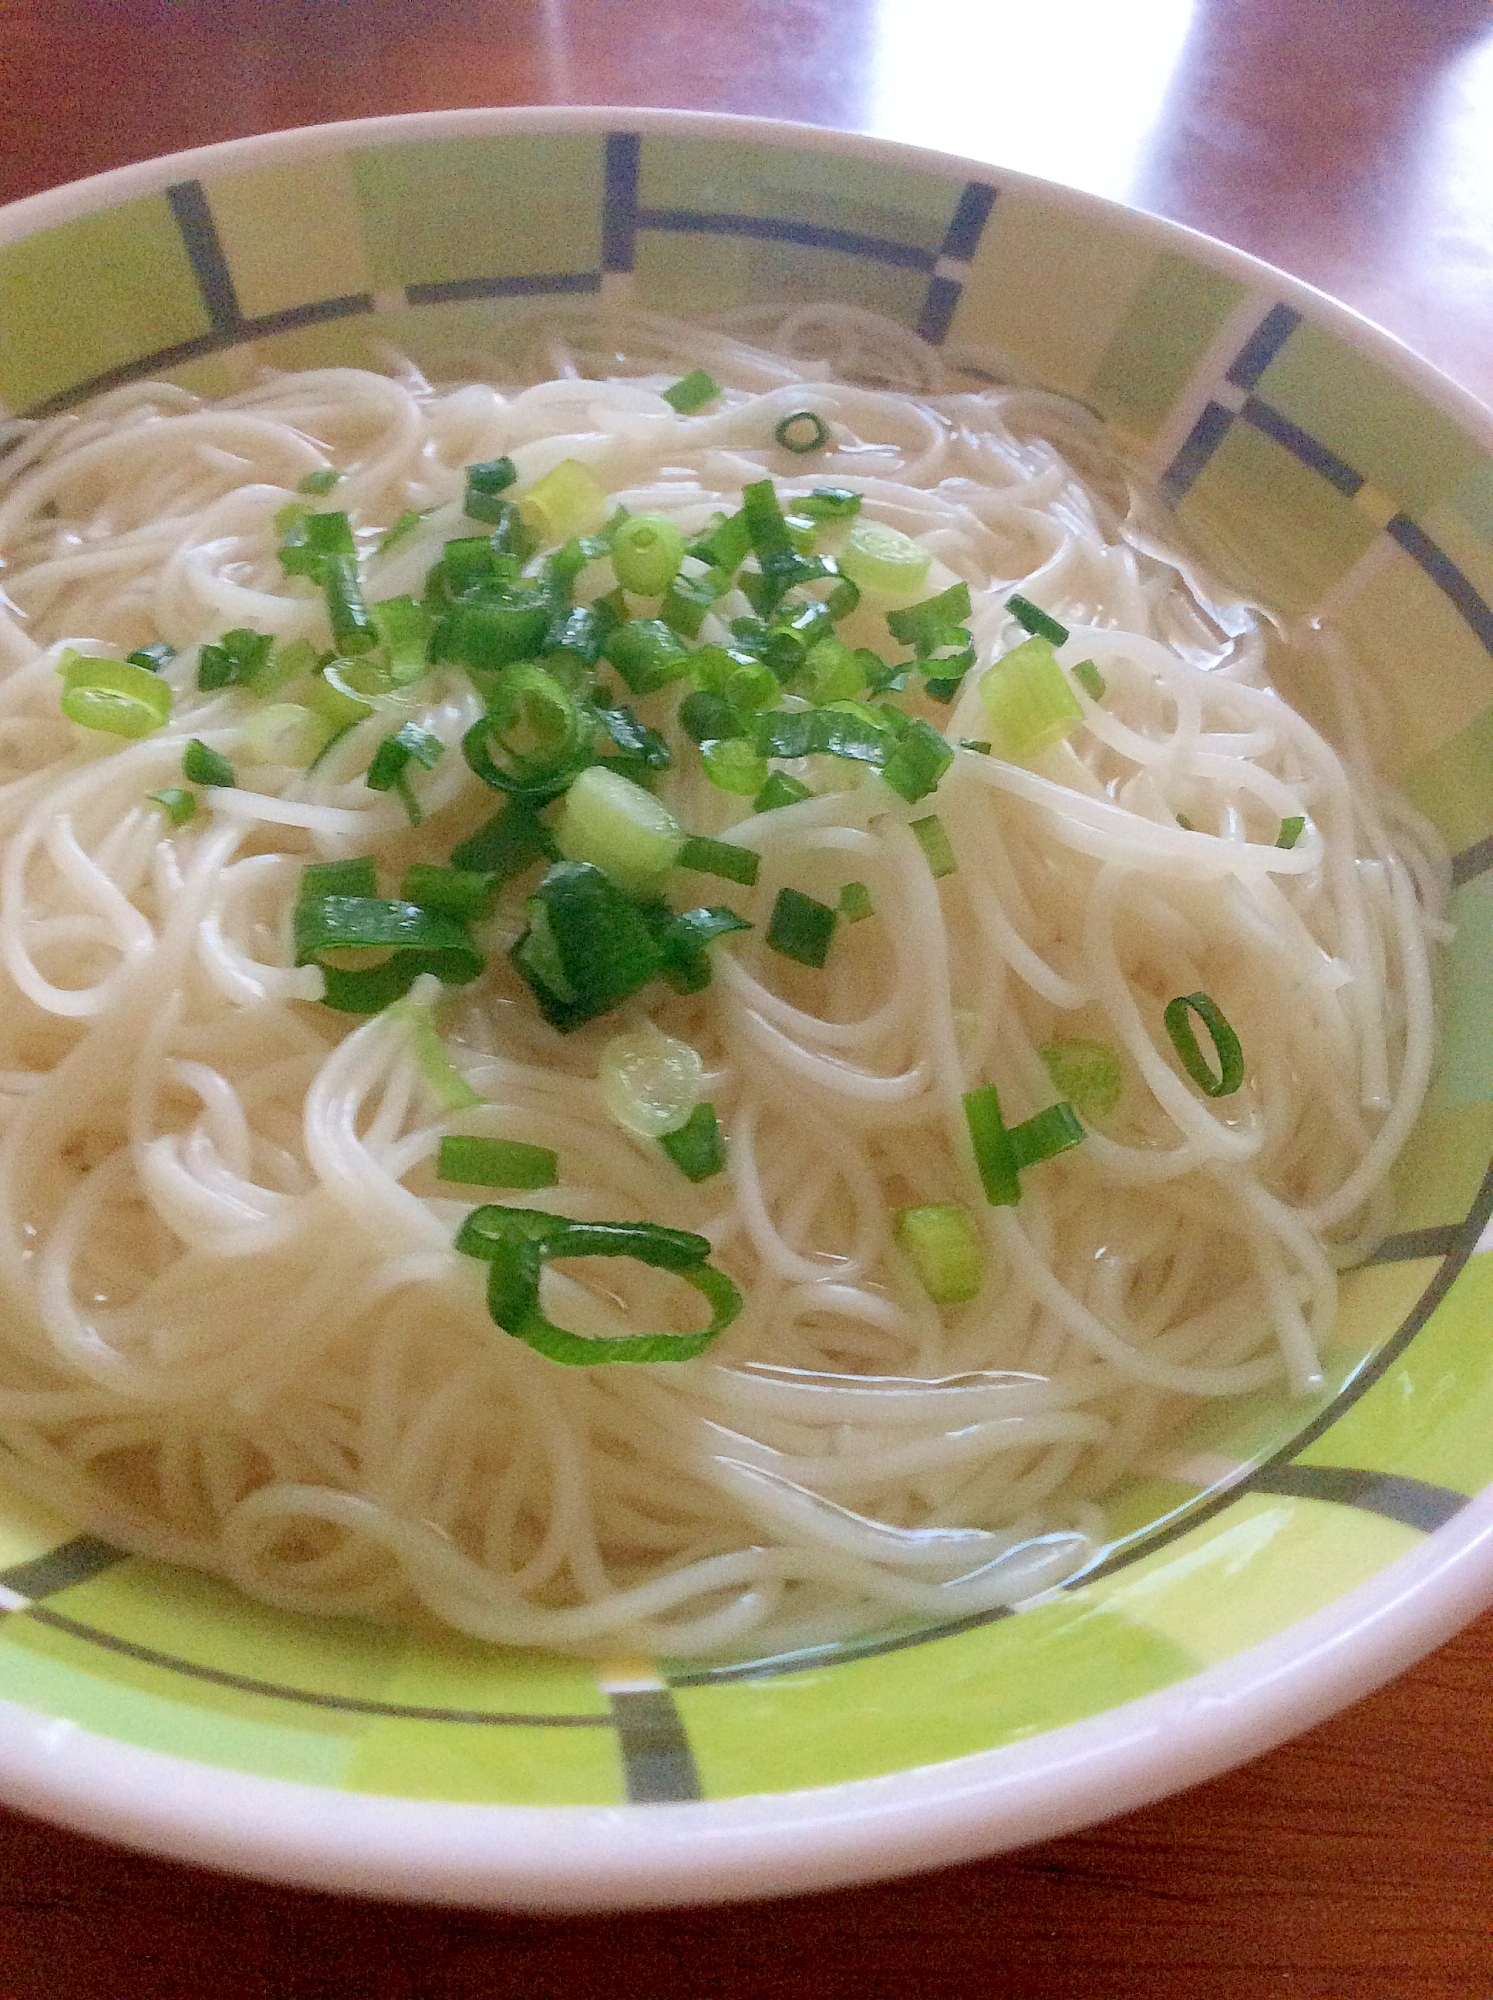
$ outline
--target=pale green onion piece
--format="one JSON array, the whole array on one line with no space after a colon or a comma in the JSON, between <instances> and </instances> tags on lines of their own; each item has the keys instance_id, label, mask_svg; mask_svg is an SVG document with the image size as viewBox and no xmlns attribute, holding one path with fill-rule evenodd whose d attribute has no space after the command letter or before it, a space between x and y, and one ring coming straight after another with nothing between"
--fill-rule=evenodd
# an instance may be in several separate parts
<instances>
[{"instance_id":1,"label":"pale green onion piece","mask_svg":"<svg viewBox=\"0 0 1493 2000\"><path fill-rule=\"evenodd\" d=\"M1041 1046L1040 1055L1054 1086L1062 1097L1070 1101L1081 1116L1092 1122L1106 1120L1118 1106L1123 1088L1123 1072L1115 1049L1101 1041L1078 1037L1064 1037Z\"/></svg>"},{"instance_id":2,"label":"pale green onion piece","mask_svg":"<svg viewBox=\"0 0 1493 2000\"><path fill-rule=\"evenodd\" d=\"M941 878L957 871L957 862L947 832L938 816L933 814L912 822L909 828L918 840L934 878Z\"/></svg>"},{"instance_id":3,"label":"pale green onion piece","mask_svg":"<svg viewBox=\"0 0 1493 2000\"><path fill-rule=\"evenodd\" d=\"M838 901L838 913L849 922L858 922L872 915L875 911L867 885L858 881L852 881L842 887Z\"/></svg>"},{"instance_id":4,"label":"pale green onion piece","mask_svg":"<svg viewBox=\"0 0 1493 2000\"><path fill-rule=\"evenodd\" d=\"M621 774L598 764L582 770L568 789L554 834L560 855L567 861L587 862L604 870L626 894L641 895L650 892L674 863L685 838L677 819L651 793Z\"/></svg>"},{"instance_id":5,"label":"pale green onion piece","mask_svg":"<svg viewBox=\"0 0 1493 2000\"><path fill-rule=\"evenodd\" d=\"M1106 691L1106 683L1097 665L1091 660L1083 660L1072 669L1073 678L1095 703L1101 701Z\"/></svg>"},{"instance_id":6,"label":"pale green onion piece","mask_svg":"<svg viewBox=\"0 0 1493 2000\"><path fill-rule=\"evenodd\" d=\"M350 685L337 665L331 665L312 676L304 692L304 704L339 731L374 714L374 703Z\"/></svg>"},{"instance_id":7,"label":"pale green onion piece","mask_svg":"<svg viewBox=\"0 0 1493 2000\"><path fill-rule=\"evenodd\" d=\"M643 1138L657 1139L677 1131L687 1123L699 1099L704 1067L698 1052L688 1043L663 1033L649 1022L611 1038L602 1048L597 1081L606 1110L619 1125Z\"/></svg>"},{"instance_id":8,"label":"pale green onion piece","mask_svg":"<svg viewBox=\"0 0 1493 2000\"><path fill-rule=\"evenodd\" d=\"M468 1109L482 1101L451 1062L434 1022L430 1003L407 996L388 1007L386 1017L406 1023L410 1036L410 1049L421 1075L437 1104L445 1111Z\"/></svg>"},{"instance_id":9,"label":"pale green onion piece","mask_svg":"<svg viewBox=\"0 0 1493 2000\"><path fill-rule=\"evenodd\" d=\"M66 648L56 664L64 682L59 706L70 720L89 729L135 740L154 732L170 718L172 696L170 687L158 674L131 662L83 655Z\"/></svg>"},{"instance_id":10,"label":"pale green onion piece","mask_svg":"<svg viewBox=\"0 0 1493 2000\"><path fill-rule=\"evenodd\" d=\"M526 524L538 534L545 546L597 532L607 519L608 496L590 468L574 458L565 458L535 483L519 501L519 511Z\"/></svg>"},{"instance_id":11,"label":"pale green onion piece","mask_svg":"<svg viewBox=\"0 0 1493 2000\"><path fill-rule=\"evenodd\" d=\"M1306 823L1304 816L1294 815L1282 819L1275 845L1284 850L1294 849L1305 829Z\"/></svg>"},{"instance_id":12,"label":"pale green onion piece","mask_svg":"<svg viewBox=\"0 0 1493 2000\"><path fill-rule=\"evenodd\" d=\"M1002 754L1012 761L1026 761L1065 739L1083 718L1082 710L1046 638L1032 637L996 662L979 681L979 696Z\"/></svg>"},{"instance_id":13,"label":"pale green onion piece","mask_svg":"<svg viewBox=\"0 0 1493 2000\"><path fill-rule=\"evenodd\" d=\"M644 513L628 517L611 536L611 560L618 583L626 590L650 597L661 595L679 571L685 551L684 538L672 520L660 513Z\"/></svg>"},{"instance_id":14,"label":"pale green onion piece","mask_svg":"<svg viewBox=\"0 0 1493 2000\"><path fill-rule=\"evenodd\" d=\"M837 560L839 569L863 590L890 595L905 595L923 589L931 563L930 552L901 531L880 522L857 519Z\"/></svg>"},{"instance_id":15,"label":"pale green onion piece","mask_svg":"<svg viewBox=\"0 0 1493 2000\"><path fill-rule=\"evenodd\" d=\"M240 738L247 761L304 768L310 765L330 741L336 726L309 708L295 703L278 703L256 710L244 724Z\"/></svg>"},{"instance_id":16,"label":"pale green onion piece","mask_svg":"<svg viewBox=\"0 0 1493 2000\"><path fill-rule=\"evenodd\" d=\"M948 1305L971 1301L979 1292L984 1273L984 1256L979 1236L969 1213L956 1202L907 1207L897 1212L894 1225L895 1238L911 1261L920 1283L934 1304Z\"/></svg>"},{"instance_id":17,"label":"pale green onion piece","mask_svg":"<svg viewBox=\"0 0 1493 2000\"><path fill-rule=\"evenodd\" d=\"M195 815L197 808L196 794L177 786L146 794L148 801L160 809L172 827L178 827L185 824Z\"/></svg>"}]
</instances>

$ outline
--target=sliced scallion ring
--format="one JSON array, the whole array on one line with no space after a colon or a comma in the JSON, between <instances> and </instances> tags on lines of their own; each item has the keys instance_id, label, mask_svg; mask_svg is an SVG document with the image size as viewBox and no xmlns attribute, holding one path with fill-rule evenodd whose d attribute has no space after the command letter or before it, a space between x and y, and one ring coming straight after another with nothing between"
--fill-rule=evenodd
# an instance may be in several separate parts
<instances>
[{"instance_id":1,"label":"sliced scallion ring","mask_svg":"<svg viewBox=\"0 0 1493 2000\"><path fill-rule=\"evenodd\" d=\"M1217 1098L1236 1093L1244 1079L1244 1060L1238 1036L1211 996L1201 992L1174 998L1166 1006L1163 1019L1169 1038L1189 1076L1206 1095ZM1219 1067L1216 1074L1203 1054L1189 1016L1195 1012L1211 1037Z\"/></svg>"},{"instance_id":2,"label":"sliced scallion ring","mask_svg":"<svg viewBox=\"0 0 1493 2000\"><path fill-rule=\"evenodd\" d=\"M82 655L68 649L59 662L63 683L60 704L63 714L83 727L130 739L142 738L165 724L171 713L172 689L158 674L131 662Z\"/></svg>"}]
</instances>

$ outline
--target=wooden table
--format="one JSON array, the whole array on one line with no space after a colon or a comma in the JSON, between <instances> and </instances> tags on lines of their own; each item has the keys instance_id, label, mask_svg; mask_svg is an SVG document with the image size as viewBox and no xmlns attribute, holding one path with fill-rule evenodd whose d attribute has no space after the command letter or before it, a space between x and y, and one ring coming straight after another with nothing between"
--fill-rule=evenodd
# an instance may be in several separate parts
<instances>
[{"instance_id":1,"label":"wooden table","mask_svg":"<svg viewBox=\"0 0 1493 2000\"><path fill-rule=\"evenodd\" d=\"M203 141L338 118L468 104L563 102L674 105L798 118L928 144L1068 181L1184 221L1251 249L1357 306L1493 403L1493 9L1483 0L779 0L0 0L0 199ZM925 1879L764 1907L558 1923L406 1910L250 1886L151 1862L0 1813L0 1995L5 2000L174 2000L174 1996L434 2000L499 1993L554 1994L987 1995L1004 2000L1490 2000L1493 1984L1493 1614L1383 1693L1247 1769L1088 1834Z\"/></svg>"}]
</instances>

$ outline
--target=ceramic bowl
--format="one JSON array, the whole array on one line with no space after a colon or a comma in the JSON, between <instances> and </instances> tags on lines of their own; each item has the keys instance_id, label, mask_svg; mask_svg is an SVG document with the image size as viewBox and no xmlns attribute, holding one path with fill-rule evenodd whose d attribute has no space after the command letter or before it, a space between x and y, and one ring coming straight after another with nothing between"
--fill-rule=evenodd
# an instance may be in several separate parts
<instances>
[{"instance_id":1,"label":"ceramic bowl","mask_svg":"<svg viewBox=\"0 0 1493 2000\"><path fill-rule=\"evenodd\" d=\"M1031 1609L781 1663L593 1665L298 1618L246 1603L217 1581L128 1556L15 1498L0 1498L0 1794L23 1808L172 1855L300 1883L534 1909L618 1907L791 1891L951 1861L1075 1827L1208 1775L1325 1716L1431 1648L1493 1596L1493 751L1493 420L1444 379L1359 319L1271 268L1179 228L995 168L827 132L716 117L587 109L443 113L276 135L187 153L33 198L0 215L0 397L12 411L55 412L111 385L161 375L209 393L242 382L247 357L280 366L363 360L392 343L437 369L523 300L614 294L685 315L761 300L853 300L1092 405L1139 455L1188 534L1242 587L1290 615L1329 607L1356 652L1398 781L1457 856L1436 1083L1399 1171L1396 1233L1346 1281L1324 1394L1307 1406L1266 1395L1215 1411L1115 1500L1114 1541L1094 1568Z\"/></svg>"}]
</instances>

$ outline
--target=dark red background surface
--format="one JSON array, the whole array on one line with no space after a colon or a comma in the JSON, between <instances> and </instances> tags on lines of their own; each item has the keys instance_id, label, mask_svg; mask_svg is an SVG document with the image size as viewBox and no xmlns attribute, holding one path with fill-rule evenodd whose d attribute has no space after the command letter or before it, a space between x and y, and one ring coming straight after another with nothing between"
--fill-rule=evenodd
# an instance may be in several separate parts
<instances>
[{"instance_id":1,"label":"dark red background surface","mask_svg":"<svg viewBox=\"0 0 1493 2000\"><path fill-rule=\"evenodd\" d=\"M673 105L795 118L937 146L1128 200L1237 243L1346 299L1493 403L1493 10L1482 0L793 0L0 0L0 199L201 142L339 118L459 105L552 102ZM897 1884L741 1909L560 1922L424 1911L262 1888L151 1862L0 1812L0 1995L5 2000L323 2000L463 2000L475 1996L900 1994L1052 2000L1493 2000L1493 1615L1380 1694L1240 1772L1107 1826L1024 1853Z\"/></svg>"}]
</instances>

